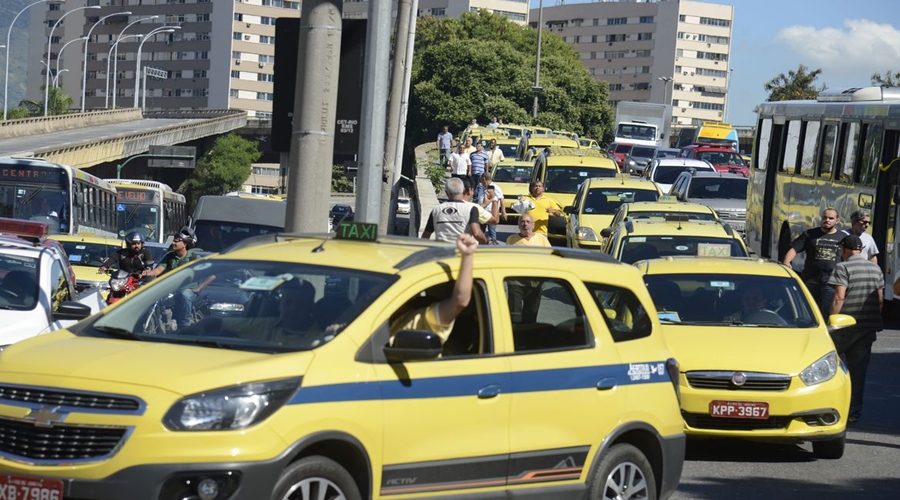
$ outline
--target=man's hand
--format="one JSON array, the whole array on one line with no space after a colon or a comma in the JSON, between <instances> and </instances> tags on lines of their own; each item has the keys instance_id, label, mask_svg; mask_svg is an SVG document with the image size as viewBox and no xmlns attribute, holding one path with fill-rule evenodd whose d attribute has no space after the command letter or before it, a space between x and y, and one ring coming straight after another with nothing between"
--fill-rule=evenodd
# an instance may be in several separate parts
<instances>
[{"instance_id":1,"label":"man's hand","mask_svg":"<svg viewBox=\"0 0 900 500\"><path fill-rule=\"evenodd\" d=\"M458 237L457 242L457 247L460 252L464 256L469 255L473 255L478 245L477 240L473 236L466 233L463 233Z\"/></svg>"},{"instance_id":2,"label":"man's hand","mask_svg":"<svg viewBox=\"0 0 900 500\"><path fill-rule=\"evenodd\" d=\"M98 267L97 274L105 274L108 270L108 268L104 266Z\"/></svg>"}]
</instances>

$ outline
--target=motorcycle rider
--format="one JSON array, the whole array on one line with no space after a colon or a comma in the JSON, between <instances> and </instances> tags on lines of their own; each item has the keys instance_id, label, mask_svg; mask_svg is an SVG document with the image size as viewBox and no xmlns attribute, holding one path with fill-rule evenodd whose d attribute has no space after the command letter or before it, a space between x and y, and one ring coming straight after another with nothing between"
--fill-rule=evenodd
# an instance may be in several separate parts
<instances>
[{"instance_id":1,"label":"motorcycle rider","mask_svg":"<svg viewBox=\"0 0 900 500\"><path fill-rule=\"evenodd\" d=\"M130 273L141 273L147 268L153 266L153 256L149 249L144 248L144 237L138 232L132 232L125 236L126 247L118 250L104 262L98 270L98 274L106 273L111 267L116 267Z\"/></svg>"},{"instance_id":2,"label":"motorcycle rider","mask_svg":"<svg viewBox=\"0 0 900 500\"><path fill-rule=\"evenodd\" d=\"M196 242L195 232L185 225L173 239L171 249L161 260L158 266L153 269L144 271L143 276L155 277L199 258L192 249ZM199 292L215 279L215 274L203 280L203 282L190 284L175 295L174 318L179 328L191 325L193 313L193 303Z\"/></svg>"}]
</instances>

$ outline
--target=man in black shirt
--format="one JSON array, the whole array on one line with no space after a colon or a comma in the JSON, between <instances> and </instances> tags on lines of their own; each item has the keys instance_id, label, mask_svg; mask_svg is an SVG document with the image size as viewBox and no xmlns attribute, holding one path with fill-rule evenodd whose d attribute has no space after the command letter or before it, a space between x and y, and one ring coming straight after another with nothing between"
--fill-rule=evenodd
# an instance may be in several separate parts
<instances>
[{"instance_id":1,"label":"man in black shirt","mask_svg":"<svg viewBox=\"0 0 900 500\"><path fill-rule=\"evenodd\" d=\"M787 252L783 260L784 265L789 266L796 255L803 250L806 254L804 267L800 276L819 306L823 316L827 321L834 295L834 288L828 284L834 269L841 258L840 242L846 235L835 228L840 219L835 208L826 208L821 215L821 227L808 230L802 233L791 242L791 247Z\"/></svg>"},{"instance_id":2,"label":"man in black shirt","mask_svg":"<svg viewBox=\"0 0 900 500\"><path fill-rule=\"evenodd\" d=\"M132 232L125 237L126 247L119 250L104 262L98 270L98 274L105 273L110 267L117 267L129 273L139 273L153 265L153 257L149 249L143 247L144 238L139 232Z\"/></svg>"}]
</instances>

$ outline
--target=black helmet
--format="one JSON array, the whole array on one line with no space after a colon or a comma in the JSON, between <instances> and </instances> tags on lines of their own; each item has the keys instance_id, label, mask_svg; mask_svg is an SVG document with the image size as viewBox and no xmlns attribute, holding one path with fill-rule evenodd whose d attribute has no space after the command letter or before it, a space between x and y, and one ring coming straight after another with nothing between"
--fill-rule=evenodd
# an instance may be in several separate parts
<instances>
[{"instance_id":1,"label":"black helmet","mask_svg":"<svg viewBox=\"0 0 900 500\"><path fill-rule=\"evenodd\" d=\"M125 242L128 243L139 242L143 244L145 240L144 236L140 233L135 231L127 234L125 238Z\"/></svg>"},{"instance_id":2,"label":"black helmet","mask_svg":"<svg viewBox=\"0 0 900 500\"><path fill-rule=\"evenodd\" d=\"M180 230L174 237L179 238L184 241L186 246L190 248L196 243L196 239L194 231L188 226L183 226Z\"/></svg>"}]
</instances>

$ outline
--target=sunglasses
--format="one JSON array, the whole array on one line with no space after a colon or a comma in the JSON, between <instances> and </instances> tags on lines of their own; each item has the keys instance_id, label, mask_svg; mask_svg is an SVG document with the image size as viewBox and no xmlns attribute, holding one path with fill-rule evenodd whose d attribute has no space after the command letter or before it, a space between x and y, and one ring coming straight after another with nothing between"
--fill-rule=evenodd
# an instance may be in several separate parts
<instances>
[{"instance_id":1,"label":"sunglasses","mask_svg":"<svg viewBox=\"0 0 900 500\"><path fill-rule=\"evenodd\" d=\"M859 220L855 222L868 226L868 225L872 224L871 223L871 221L865 220Z\"/></svg>"}]
</instances>

